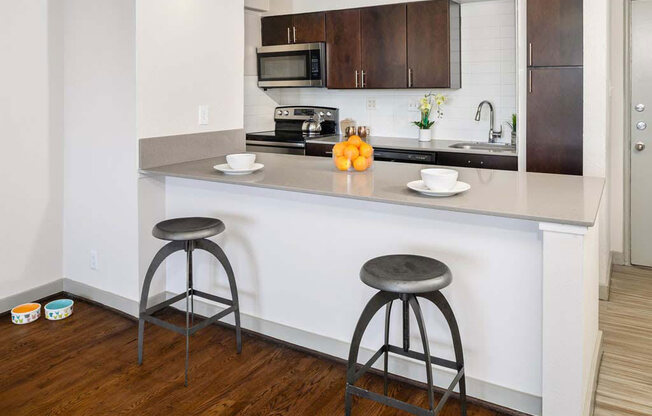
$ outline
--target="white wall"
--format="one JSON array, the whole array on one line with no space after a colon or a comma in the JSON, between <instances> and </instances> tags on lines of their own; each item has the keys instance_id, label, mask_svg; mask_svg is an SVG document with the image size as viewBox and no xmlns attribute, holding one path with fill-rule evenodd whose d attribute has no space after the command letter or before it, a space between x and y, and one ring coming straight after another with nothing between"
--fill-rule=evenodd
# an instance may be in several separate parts
<instances>
[{"instance_id":1,"label":"white wall","mask_svg":"<svg viewBox=\"0 0 652 416\"><path fill-rule=\"evenodd\" d=\"M138 247L137 188L135 6L132 0L65 0L65 52L65 162L64 277L134 300L138 299ZM99 270L90 270L90 250L97 250L99 257Z\"/></svg>"},{"instance_id":2,"label":"white wall","mask_svg":"<svg viewBox=\"0 0 652 416\"><path fill-rule=\"evenodd\" d=\"M62 235L63 147L61 89L62 85L61 38L61 11L58 4L44 0L23 1L1 0L0 5L0 94L0 200L0 228L4 231L0 248L0 262L2 269L0 276L0 298L10 296L62 278Z\"/></svg>"},{"instance_id":3,"label":"white wall","mask_svg":"<svg viewBox=\"0 0 652 416\"><path fill-rule=\"evenodd\" d=\"M487 99L493 102L496 108L496 123L500 124L510 119L511 115L517 111L516 62L516 13L514 0L497 0L463 4L461 10L462 88L458 90L440 90L451 99L444 109L444 117L435 128L435 137L442 138L488 141L489 115L486 109L481 122L474 122L475 111L481 101ZM273 110L276 105L320 105L341 108L340 119L351 118L359 124L371 126L373 135L414 138L418 137L418 129L410 123L418 119L418 112L408 109L409 104L417 102L428 90L352 90L296 89L269 90L266 94L257 88L255 73L249 74L245 78L245 129L249 132L273 129ZM294 13L316 10L324 6L315 2L294 1L290 11L284 3L271 1L273 14ZM253 15L246 20L248 38L260 45L259 24ZM331 9L385 3L389 2L353 1L328 2ZM367 110L367 98L376 99L376 110ZM510 141L509 128L503 125L505 132L503 140Z\"/></svg>"},{"instance_id":4,"label":"white wall","mask_svg":"<svg viewBox=\"0 0 652 416\"><path fill-rule=\"evenodd\" d=\"M610 133L611 137L609 142L610 164L609 178L610 190L611 240L611 250L621 254L624 250L624 153L626 136L623 132L629 123L624 119L625 87L625 62L624 58L625 26L625 13L624 0L610 2L611 10L610 33L610 46L611 52L610 57L611 89L610 104L611 108L610 115Z\"/></svg>"},{"instance_id":5,"label":"white wall","mask_svg":"<svg viewBox=\"0 0 652 416\"><path fill-rule=\"evenodd\" d=\"M242 128L243 89L244 31L243 27L244 13L244 0L232 1L197 0L193 1L167 0L137 0L137 15L138 75L138 111L138 134L139 138ZM209 121L207 125L198 125L198 105L209 105Z\"/></svg>"}]
</instances>

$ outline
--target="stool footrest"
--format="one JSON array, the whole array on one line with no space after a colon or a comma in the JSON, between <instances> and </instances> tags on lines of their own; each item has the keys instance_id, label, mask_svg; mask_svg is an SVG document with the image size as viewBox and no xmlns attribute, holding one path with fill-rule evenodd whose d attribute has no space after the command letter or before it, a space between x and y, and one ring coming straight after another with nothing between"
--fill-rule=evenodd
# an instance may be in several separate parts
<instances>
[{"instance_id":1,"label":"stool footrest","mask_svg":"<svg viewBox=\"0 0 652 416\"><path fill-rule=\"evenodd\" d=\"M388 345L388 351L395 354L419 360L424 361L426 357L425 354L413 351L405 351L401 348L393 345ZM431 356L430 359L432 364L435 365L455 370L459 370L457 363L453 361Z\"/></svg>"},{"instance_id":2,"label":"stool footrest","mask_svg":"<svg viewBox=\"0 0 652 416\"><path fill-rule=\"evenodd\" d=\"M186 293L184 292L156 305L155 305L147 309L143 312L148 315L151 315L158 311L163 309L183 299L185 299L186 295Z\"/></svg>"},{"instance_id":3,"label":"stool footrest","mask_svg":"<svg viewBox=\"0 0 652 416\"><path fill-rule=\"evenodd\" d=\"M347 393L368 399L420 416L436 416L440 413L455 387L459 383L465 372L463 364L460 368L456 362L432 356L430 356L431 364L446 368L457 370L456 375L445 392L434 410L429 410L377 393L369 391L354 385L374 364L385 352L393 353L399 355L423 361L425 362L426 355L415 351L406 351L399 347L392 345L383 345L373 356L348 379L346 389Z\"/></svg>"},{"instance_id":4,"label":"stool footrest","mask_svg":"<svg viewBox=\"0 0 652 416\"><path fill-rule=\"evenodd\" d=\"M191 335L228 315L229 314L235 312L237 308L232 300L220 297L193 289L189 289L188 294L214 301L223 304L229 305L229 307L213 316L205 319L192 327L188 328L175 325L153 316L154 313L177 302L186 298L187 296L186 292L177 295L165 301L146 309L139 314L139 318L151 323L182 335Z\"/></svg>"},{"instance_id":5,"label":"stool footrest","mask_svg":"<svg viewBox=\"0 0 652 416\"><path fill-rule=\"evenodd\" d=\"M193 289L191 289L191 292L195 295L199 297L217 302L223 304L231 306L233 305L233 301L232 300L213 295L208 293Z\"/></svg>"}]
</instances>

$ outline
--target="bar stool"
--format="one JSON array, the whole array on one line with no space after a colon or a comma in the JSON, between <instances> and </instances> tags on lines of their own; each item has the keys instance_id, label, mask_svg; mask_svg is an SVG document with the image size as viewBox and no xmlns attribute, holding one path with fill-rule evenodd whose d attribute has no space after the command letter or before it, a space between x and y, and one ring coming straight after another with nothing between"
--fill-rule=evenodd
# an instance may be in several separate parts
<instances>
[{"instance_id":1,"label":"bar stool","mask_svg":"<svg viewBox=\"0 0 652 416\"><path fill-rule=\"evenodd\" d=\"M152 232L154 237L171 242L160 249L154 258L147 271L143 285L139 310L138 347L138 364L142 365L143 355L144 323L146 321L186 336L186 350L184 386L188 384L189 336L233 312L235 320L236 342L237 354L241 352L242 347L241 338L240 315L237 289L233 270L229 261L223 250L215 243L207 239L224 231L226 226L219 219L195 217L171 219L156 224ZM182 250L186 251L187 267L186 291L166 301L148 308L147 304L151 282L157 269L166 258L176 252ZM227 299L196 290L193 286L193 253L195 249L205 250L213 255L222 265L226 272L229 282L232 300ZM194 322L194 296L214 301L229 306L225 310L191 327ZM185 327L176 326L153 316L154 313L183 299L186 299L186 322Z\"/></svg>"},{"instance_id":2,"label":"bar stool","mask_svg":"<svg viewBox=\"0 0 652 416\"><path fill-rule=\"evenodd\" d=\"M450 270L444 263L431 258L412 255L388 255L370 260L364 264L360 272L362 283L379 290L367 304L360 317L354 332L348 360L345 400L346 415L351 416L352 399L353 395L368 399L420 416L435 416L440 413L458 382L461 405L461 415L466 416L466 391L462 345L458 327L452 309L440 290L449 285L453 279ZM388 355L390 353L424 361L426 369L429 409L425 409L387 396ZM430 300L443 314L450 328L456 358L456 362L431 356L429 346L427 333L418 298ZM386 304L384 344L359 370L357 361L360 344L366 328L375 314ZM384 391L383 395L355 386L356 381L366 373L382 354L384 358ZM434 403L432 368L432 364L456 370L457 374L435 408ZM402 300L403 320L403 344L402 348L389 344L390 319L392 304L397 299ZM409 315L410 307L413 311L419 328L424 354L410 350Z\"/></svg>"}]
</instances>

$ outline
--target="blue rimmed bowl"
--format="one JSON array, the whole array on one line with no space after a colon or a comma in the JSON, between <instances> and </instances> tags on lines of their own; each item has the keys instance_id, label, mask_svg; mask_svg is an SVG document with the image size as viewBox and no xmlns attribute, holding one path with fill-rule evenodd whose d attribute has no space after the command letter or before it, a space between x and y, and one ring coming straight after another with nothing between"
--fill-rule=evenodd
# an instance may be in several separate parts
<instances>
[{"instance_id":1,"label":"blue rimmed bowl","mask_svg":"<svg viewBox=\"0 0 652 416\"><path fill-rule=\"evenodd\" d=\"M44 306L44 312L46 319L51 320L61 320L66 318L73 313L73 307L74 303L73 300L67 299L59 299L48 303Z\"/></svg>"}]
</instances>

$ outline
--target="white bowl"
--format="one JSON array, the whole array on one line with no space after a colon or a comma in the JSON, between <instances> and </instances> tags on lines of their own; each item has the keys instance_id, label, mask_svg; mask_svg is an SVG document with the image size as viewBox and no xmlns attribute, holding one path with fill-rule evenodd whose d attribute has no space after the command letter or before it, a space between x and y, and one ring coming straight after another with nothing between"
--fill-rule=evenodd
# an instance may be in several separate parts
<instances>
[{"instance_id":1,"label":"white bowl","mask_svg":"<svg viewBox=\"0 0 652 416\"><path fill-rule=\"evenodd\" d=\"M226 158L227 163L231 169L237 170L244 169L251 169L255 162L256 158L256 154L245 153L240 154L235 154L227 155Z\"/></svg>"},{"instance_id":2,"label":"white bowl","mask_svg":"<svg viewBox=\"0 0 652 416\"><path fill-rule=\"evenodd\" d=\"M421 177L426 186L431 190L436 191L449 191L453 189L457 183L458 178L458 174L457 170L437 168L421 169Z\"/></svg>"},{"instance_id":3,"label":"white bowl","mask_svg":"<svg viewBox=\"0 0 652 416\"><path fill-rule=\"evenodd\" d=\"M11 311L11 316L13 324L26 324L32 322L36 320L40 317L41 313L41 305L38 303L29 303L16 306Z\"/></svg>"},{"instance_id":4,"label":"white bowl","mask_svg":"<svg viewBox=\"0 0 652 416\"><path fill-rule=\"evenodd\" d=\"M59 299L48 303L44 306L44 311L46 319L51 320L58 320L65 319L73 313L73 309L74 301L70 299Z\"/></svg>"}]
</instances>

